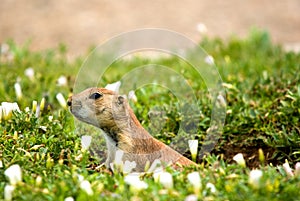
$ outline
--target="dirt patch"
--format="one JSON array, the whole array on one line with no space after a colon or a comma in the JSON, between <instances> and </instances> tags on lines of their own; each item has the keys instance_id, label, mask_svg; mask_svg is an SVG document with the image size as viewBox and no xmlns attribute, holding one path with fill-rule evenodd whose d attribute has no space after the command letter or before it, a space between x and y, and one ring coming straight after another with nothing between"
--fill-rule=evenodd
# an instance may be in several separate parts
<instances>
[{"instance_id":1,"label":"dirt patch","mask_svg":"<svg viewBox=\"0 0 300 201\"><path fill-rule=\"evenodd\" d=\"M258 146L246 146L242 147L230 145L225 147L221 147L219 151L214 151L215 154L223 154L225 160L231 163L234 163L233 158L236 154L241 153L242 153L246 162L247 167L252 168L258 168L261 164L259 160L258 150ZM279 160L274 160L272 156L274 155L275 149L270 147L260 147L263 151L265 158L265 165L268 164L272 163L274 165L281 164Z\"/></svg>"},{"instance_id":2,"label":"dirt patch","mask_svg":"<svg viewBox=\"0 0 300 201\"><path fill-rule=\"evenodd\" d=\"M208 36L218 36L225 38L233 33L240 36L246 35L251 27L255 26L267 30L271 33L272 39L276 42L287 44L289 48L297 48L299 45L300 25L300 0L288 0L284 1L276 0L255 0L249 1L229 0L225 1L221 0L212 1L206 0L189 0L185 1L177 0L145 1L135 0L119 1L97 0L84 1L78 0L66 0L58 1L36 0L19 1L15 0L1 0L0 11L0 43L10 39L14 40L21 45L29 39L31 40L31 49L38 50L58 47L59 42L65 43L69 49L69 53L73 55L77 55L85 53L90 45L99 44L108 39L120 33L136 29L154 27L169 29L179 32L196 41L200 40L201 36L197 29L197 24L202 23L206 25Z\"/></svg>"}]
</instances>

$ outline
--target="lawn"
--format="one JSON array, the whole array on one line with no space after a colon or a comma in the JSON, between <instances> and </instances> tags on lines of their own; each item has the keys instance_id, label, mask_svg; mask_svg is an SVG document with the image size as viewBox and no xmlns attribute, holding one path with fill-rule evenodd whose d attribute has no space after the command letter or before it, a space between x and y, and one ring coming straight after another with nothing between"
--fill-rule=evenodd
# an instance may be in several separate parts
<instances>
[{"instance_id":1,"label":"lawn","mask_svg":"<svg viewBox=\"0 0 300 201\"><path fill-rule=\"evenodd\" d=\"M57 95L61 94L66 99L71 93L79 70L85 58L67 59L67 47L60 45L57 49L40 52L29 51L28 44L21 46L9 41L1 46L0 65L0 101L2 108L7 107L3 102L17 102L20 111L14 111L12 116L1 111L0 126L0 201L6 193L6 199L21 200L64 200L68 201L99 200L254 200L300 200L300 53L287 52L280 46L271 42L268 33L254 29L245 39L232 37L225 41L217 38L205 38L199 43L214 60L223 81L222 85L226 91L226 118L223 132L211 153L202 158L197 158L198 167L188 167L179 172L168 167L159 179L151 173L140 174L140 179L132 178L120 170L116 170L113 175L102 166L105 150L105 146L99 146L98 157L81 144L81 134L87 132L99 135L98 131L90 127L80 127L63 103L58 101ZM137 101L129 102L138 119L154 136L168 145L176 135L180 126L180 121L186 117L178 109L178 98L167 89L158 85L150 85L136 90ZM154 63L171 67L189 80L196 80L197 76L189 68L188 64L175 57L147 58L137 56L130 59L120 60L113 63L101 80L101 86L118 81L127 72L134 67ZM199 142L199 150L210 126L211 114L210 100L205 84L201 80L189 82L198 100L197 105L201 113L197 118L195 137ZM162 127L149 113L162 112L165 120ZM190 158L191 152L187 151L183 154ZM101 136L98 143L103 143Z\"/></svg>"}]
</instances>

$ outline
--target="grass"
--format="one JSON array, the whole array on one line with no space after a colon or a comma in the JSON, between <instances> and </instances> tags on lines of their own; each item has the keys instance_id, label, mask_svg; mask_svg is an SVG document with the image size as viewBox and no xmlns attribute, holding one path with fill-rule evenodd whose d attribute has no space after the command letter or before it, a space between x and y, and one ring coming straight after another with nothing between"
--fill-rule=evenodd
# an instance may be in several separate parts
<instances>
[{"instance_id":1,"label":"grass","mask_svg":"<svg viewBox=\"0 0 300 201\"><path fill-rule=\"evenodd\" d=\"M143 179L148 185L147 190L135 191L125 183L123 173L112 176L102 168L96 168L102 163L82 148L80 139L75 130L73 118L67 110L61 107L56 98L56 93L61 93L66 97L71 93L74 81L84 59L80 58L70 61L66 60L66 47L61 46L57 49L44 52L30 52L26 46L21 47L9 41L10 50L0 55L0 102L17 102L22 112L14 114L10 120L2 121L0 125L0 159L4 165L0 169L0 199L3 199L4 188L9 182L3 171L14 164L19 164L22 170L22 182L18 183L13 193L14 200L62 200L70 196L78 200L184 200L187 196L195 193L193 187L187 180L187 174L197 170L201 175L202 189L197 195L199 200L299 200L300 176L289 177L281 165L287 160L293 169L300 156L300 54L292 52L285 52L281 46L272 44L267 33L255 30L245 40L234 37L227 40L204 38L200 44L214 59L223 80L226 89L227 111L226 121L222 135L212 153L201 160L196 161L201 165L197 168L187 168L180 172L168 169L173 177L174 188L166 189L160 184L155 182L151 175L144 175ZM138 102L131 104L138 118L145 127L152 129L156 137L167 143L176 135L182 115L177 109L177 98L167 90L158 86L147 86L136 91ZM197 132L197 139L203 139L210 122L209 99L201 81L190 83L200 100L198 104L202 112ZM122 75L132 67L153 62L153 60L137 57L130 61L121 61L114 62L103 78L102 85L120 80ZM177 58L156 58L155 63L171 66L177 71L185 69L180 73L194 81L195 75L188 66ZM155 107L165 110L166 121L162 129L155 132L155 122L148 119L148 112ZM257 187L249 184L249 175L252 168L262 169L263 175ZM44 96L47 105L38 117L32 110L32 100L41 101ZM80 188L80 178L80 174L92 185L93 195L89 195ZM243 153L247 166L243 167L235 163L231 158L238 153ZM23 95L22 99L17 99L14 88L17 81L21 84ZM35 74L32 80L23 74L28 67L33 67ZM67 85L57 86L57 79L63 75L68 79ZM207 183L213 183L216 189L215 194L205 187ZM258 148L263 150L265 159L259 161ZM25 107L29 107L26 113Z\"/></svg>"}]
</instances>

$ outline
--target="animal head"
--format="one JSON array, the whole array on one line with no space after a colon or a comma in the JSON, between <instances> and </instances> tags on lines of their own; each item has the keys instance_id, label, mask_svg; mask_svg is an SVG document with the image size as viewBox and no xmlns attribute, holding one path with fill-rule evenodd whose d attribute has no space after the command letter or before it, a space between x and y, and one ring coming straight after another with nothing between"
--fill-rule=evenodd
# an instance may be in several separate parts
<instances>
[{"instance_id":1,"label":"animal head","mask_svg":"<svg viewBox=\"0 0 300 201\"><path fill-rule=\"evenodd\" d=\"M84 122L95 126L104 129L109 129L114 128L119 125L122 121L126 121L128 118L127 101L125 96L119 95L112 91L102 88L97 88L89 88L79 93L72 96L68 99L67 103L70 108L70 112L78 119Z\"/></svg>"}]
</instances>

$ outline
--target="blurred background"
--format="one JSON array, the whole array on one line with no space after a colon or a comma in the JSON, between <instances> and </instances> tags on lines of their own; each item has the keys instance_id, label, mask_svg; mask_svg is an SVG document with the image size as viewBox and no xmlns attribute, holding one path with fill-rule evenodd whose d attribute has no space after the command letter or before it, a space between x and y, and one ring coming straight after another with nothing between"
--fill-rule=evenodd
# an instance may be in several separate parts
<instances>
[{"instance_id":1,"label":"blurred background","mask_svg":"<svg viewBox=\"0 0 300 201\"><path fill-rule=\"evenodd\" d=\"M41 0L28 0L24 1L12 0L1 0L0 7L0 42L2 43L9 39L13 39L18 45L30 41L30 49L35 50L42 50L57 47L60 42L67 46L69 55L76 56L87 52L88 47L99 44L112 37L118 34L140 28L154 27L170 29L179 32L196 41L200 40L203 34L225 38L233 34L244 37L252 27L256 27L269 31L274 42L283 44L286 49L300 51L300 0L253 0L249 1L243 0L217 0L213 1L209 0L171 0L150 1L130 0L125 1L93 0L86 1L78 0L63 0L59 1Z\"/></svg>"}]
</instances>

